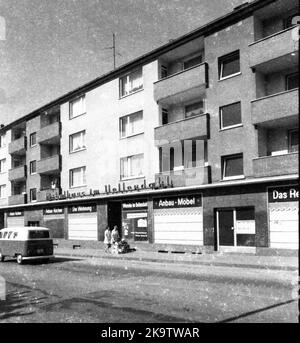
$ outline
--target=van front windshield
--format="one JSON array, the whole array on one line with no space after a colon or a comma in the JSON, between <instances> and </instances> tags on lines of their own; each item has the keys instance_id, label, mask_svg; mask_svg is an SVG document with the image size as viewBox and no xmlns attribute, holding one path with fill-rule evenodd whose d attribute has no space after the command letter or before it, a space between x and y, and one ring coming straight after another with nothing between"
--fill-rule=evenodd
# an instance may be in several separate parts
<instances>
[{"instance_id":1,"label":"van front windshield","mask_svg":"<svg viewBox=\"0 0 300 343\"><path fill-rule=\"evenodd\" d=\"M31 230L29 232L29 237L27 238L32 239L41 239L45 238L45 239L50 237L48 231Z\"/></svg>"}]
</instances>

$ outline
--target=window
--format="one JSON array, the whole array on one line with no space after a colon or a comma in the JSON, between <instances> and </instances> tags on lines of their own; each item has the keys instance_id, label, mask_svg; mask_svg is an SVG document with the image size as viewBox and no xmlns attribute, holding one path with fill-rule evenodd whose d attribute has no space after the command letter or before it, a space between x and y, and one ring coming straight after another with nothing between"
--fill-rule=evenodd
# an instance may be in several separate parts
<instances>
[{"instance_id":1,"label":"window","mask_svg":"<svg viewBox=\"0 0 300 343\"><path fill-rule=\"evenodd\" d=\"M80 132L70 135L69 145L70 143L69 150L70 152L74 152L85 149L86 148L85 139L86 134L85 130Z\"/></svg>"},{"instance_id":2,"label":"window","mask_svg":"<svg viewBox=\"0 0 300 343\"><path fill-rule=\"evenodd\" d=\"M5 135L1 135L3 136L0 136L0 148L1 148L5 147L6 143L5 145Z\"/></svg>"},{"instance_id":3,"label":"window","mask_svg":"<svg viewBox=\"0 0 300 343\"><path fill-rule=\"evenodd\" d=\"M185 106L185 118L188 118L199 115L204 113L204 109L203 100L199 102L198 102Z\"/></svg>"},{"instance_id":4,"label":"window","mask_svg":"<svg viewBox=\"0 0 300 343\"><path fill-rule=\"evenodd\" d=\"M34 189L30 189L30 201L32 202L37 201L37 192L36 188L32 188Z\"/></svg>"},{"instance_id":5,"label":"window","mask_svg":"<svg viewBox=\"0 0 300 343\"><path fill-rule=\"evenodd\" d=\"M6 185L0 185L0 198L6 198Z\"/></svg>"},{"instance_id":6,"label":"window","mask_svg":"<svg viewBox=\"0 0 300 343\"><path fill-rule=\"evenodd\" d=\"M220 129L234 127L241 124L241 103L239 102L237 103L236 103L220 107Z\"/></svg>"},{"instance_id":7,"label":"window","mask_svg":"<svg viewBox=\"0 0 300 343\"><path fill-rule=\"evenodd\" d=\"M240 73L240 58L239 51L237 51L219 58L219 79L227 78L227 77L235 75L239 73Z\"/></svg>"},{"instance_id":8,"label":"window","mask_svg":"<svg viewBox=\"0 0 300 343\"><path fill-rule=\"evenodd\" d=\"M222 179L233 179L238 178L243 176L243 154L237 154L235 155L227 156L223 156L222 159Z\"/></svg>"},{"instance_id":9,"label":"window","mask_svg":"<svg viewBox=\"0 0 300 343\"><path fill-rule=\"evenodd\" d=\"M191 68L197 65L202 63L202 55L198 55L198 56L193 57L185 61L184 60L183 67L184 70L187 69Z\"/></svg>"},{"instance_id":10,"label":"window","mask_svg":"<svg viewBox=\"0 0 300 343\"><path fill-rule=\"evenodd\" d=\"M76 187L85 186L86 184L86 167L78 167L80 168L71 169L70 172L70 187Z\"/></svg>"},{"instance_id":11,"label":"window","mask_svg":"<svg viewBox=\"0 0 300 343\"><path fill-rule=\"evenodd\" d=\"M31 134L30 135L30 147L32 147L36 145L37 144L36 141L36 132L35 132Z\"/></svg>"},{"instance_id":12,"label":"window","mask_svg":"<svg viewBox=\"0 0 300 343\"><path fill-rule=\"evenodd\" d=\"M77 98L70 102L70 119L74 118L83 114L86 113L86 107L85 96L80 96L82 97Z\"/></svg>"},{"instance_id":13,"label":"window","mask_svg":"<svg viewBox=\"0 0 300 343\"><path fill-rule=\"evenodd\" d=\"M144 155L142 154L138 154L140 155L128 156L130 157L121 158L121 179L128 178L139 177L143 176L143 161Z\"/></svg>"},{"instance_id":14,"label":"window","mask_svg":"<svg viewBox=\"0 0 300 343\"><path fill-rule=\"evenodd\" d=\"M120 137L123 138L133 135L137 134L142 133L144 129L143 126L143 112L141 111L120 118Z\"/></svg>"},{"instance_id":15,"label":"window","mask_svg":"<svg viewBox=\"0 0 300 343\"><path fill-rule=\"evenodd\" d=\"M125 76L120 79L120 97L122 97L137 91L143 88L142 72L142 68L139 69Z\"/></svg>"},{"instance_id":16,"label":"window","mask_svg":"<svg viewBox=\"0 0 300 343\"><path fill-rule=\"evenodd\" d=\"M36 172L36 161L34 160L35 161L31 161L30 164L30 174L35 174Z\"/></svg>"},{"instance_id":17,"label":"window","mask_svg":"<svg viewBox=\"0 0 300 343\"><path fill-rule=\"evenodd\" d=\"M34 230L30 230L28 236L29 239L46 239L50 237L49 233L48 231ZM27 225L30 226L39 226L37 225Z\"/></svg>"},{"instance_id":18,"label":"window","mask_svg":"<svg viewBox=\"0 0 300 343\"><path fill-rule=\"evenodd\" d=\"M285 29L289 29L288 28L293 26L299 24L299 13L296 13L286 19L285 22Z\"/></svg>"},{"instance_id":19,"label":"window","mask_svg":"<svg viewBox=\"0 0 300 343\"><path fill-rule=\"evenodd\" d=\"M299 74L298 72L296 73L290 74L286 76L286 90L291 90L299 87Z\"/></svg>"},{"instance_id":20,"label":"window","mask_svg":"<svg viewBox=\"0 0 300 343\"><path fill-rule=\"evenodd\" d=\"M2 159L1 161L0 159L0 173L4 173L6 170L6 159Z\"/></svg>"},{"instance_id":21,"label":"window","mask_svg":"<svg viewBox=\"0 0 300 343\"><path fill-rule=\"evenodd\" d=\"M168 76L168 70L166 66L162 65L161 66L161 78L164 78Z\"/></svg>"},{"instance_id":22,"label":"window","mask_svg":"<svg viewBox=\"0 0 300 343\"><path fill-rule=\"evenodd\" d=\"M289 151L290 153L294 152L298 152L299 150L299 138L298 129L294 129L296 130L290 130L288 134L289 140Z\"/></svg>"},{"instance_id":23,"label":"window","mask_svg":"<svg viewBox=\"0 0 300 343\"><path fill-rule=\"evenodd\" d=\"M162 125L164 125L168 124L169 120L168 122L168 110L164 108L162 110Z\"/></svg>"}]
</instances>

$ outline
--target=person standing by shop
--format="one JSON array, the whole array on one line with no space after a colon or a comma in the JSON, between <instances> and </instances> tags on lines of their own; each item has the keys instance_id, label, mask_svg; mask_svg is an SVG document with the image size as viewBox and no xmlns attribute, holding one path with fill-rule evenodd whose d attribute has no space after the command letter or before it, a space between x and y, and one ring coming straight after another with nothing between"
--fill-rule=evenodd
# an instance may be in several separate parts
<instances>
[{"instance_id":1,"label":"person standing by shop","mask_svg":"<svg viewBox=\"0 0 300 343\"><path fill-rule=\"evenodd\" d=\"M105 252L109 252L109 250L111 246L111 231L108 225L104 233L104 244L106 244Z\"/></svg>"},{"instance_id":2,"label":"person standing by shop","mask_svg":"<svg viewBox=\"0 0 300 343\"><path fill-rule=\"evenodd\" d=\"M111 243L113 244L117 242L119 242L120 238L119 232L118 231L118 227L115 225L111 233Z\"/></svg>"}]
</instances>

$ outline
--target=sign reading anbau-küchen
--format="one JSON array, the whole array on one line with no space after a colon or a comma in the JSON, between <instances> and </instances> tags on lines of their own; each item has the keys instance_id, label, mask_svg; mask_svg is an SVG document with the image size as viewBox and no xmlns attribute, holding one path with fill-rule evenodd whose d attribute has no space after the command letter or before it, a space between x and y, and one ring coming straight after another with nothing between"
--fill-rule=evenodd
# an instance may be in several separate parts
<instances>
[{"instance_id":1,"label":"sign reading anbau-k\u00fcchen","mask_svg":"<svg viewBox=\"0 0 300 343\"><path fill-rule=\"evenodd\" d=\"M197 207L201 207L202 205L202 196L200 195L197 195L193 196L184 196L174 197L162 198L154 199L153 207L154 209L171 208L176 208Z\"/></svg>"},{"instance_id":2,"label":"sign reading anbau-k\u00fcchen","mask_svg":"<svg viewBox=\"0 0 300 343\"><path fill-rule=\"evenodd\" d=\"M294 186L293 186L273 187L268 189L268 198L269 202L285 202L298 201L299 199L299 193L298 186L296 185Z\"/></svg>"}]
</instances>

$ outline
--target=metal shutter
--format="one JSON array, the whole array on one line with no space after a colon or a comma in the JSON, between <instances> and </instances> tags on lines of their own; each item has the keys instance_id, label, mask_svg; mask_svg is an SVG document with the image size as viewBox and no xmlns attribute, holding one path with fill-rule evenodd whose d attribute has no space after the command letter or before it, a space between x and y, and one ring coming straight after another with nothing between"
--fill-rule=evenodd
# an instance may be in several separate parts
<instances>
[{"instance_id":1,"label":"metal shutter","mask_svg":"<svg viewBox=\"0 0 300 343\"><path fill-rule=\"evenodd\" d=\"M78 240L97 240L97 214L95 211L94 213L90 213L70 214L68 216L68 235L69 239Z\"/></svg>"}]
</instances>

